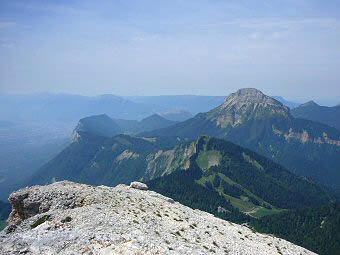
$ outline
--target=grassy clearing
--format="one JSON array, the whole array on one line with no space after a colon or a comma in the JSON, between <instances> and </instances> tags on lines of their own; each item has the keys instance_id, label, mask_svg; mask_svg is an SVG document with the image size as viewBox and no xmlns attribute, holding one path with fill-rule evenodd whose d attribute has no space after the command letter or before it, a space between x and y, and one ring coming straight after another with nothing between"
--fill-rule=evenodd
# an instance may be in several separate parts
<instances>
[{"instance_id":1,"label":"grassy clearing","mask_svg":"<svg viewBox=\"0 0 340 255\"><path fill-rule=\"evenodd\" d=\"M259 201L268 206L270 206L274 208L271 204L265 201L261 198L254 194L250 191L237 183L233 181L233 180L221 173L219 173L219 176L225 181L229 184L232 185L237 185L250 197L252 197Z\"/></svg>"},{"instance_id":2,"label":"grassy clearing","mask_svg":"<svg viewBox=\"0 0 340 255\"><path fill-rule=\"evenodd\" d=\"M255 212L250 214L252 216L256 218L260 218L265 216L277 214L284 211L284 209L276 209L278 208L267 209L262 207L258 207L256 211Z\"/></svg>"},{"instance_id":3,"label":"grassy clearing","mask_svg":"<svg viewBox=\"0 0 340 255\"><path fill-rule=\"evenodd\" d=\"M226 200L230 201L233 207L238 208L242 212L256 218L260 218L265 216L270 215L276 214L283 211L282 209L275 208L251 192L235 182L233 180L221 173L217 174L226 182L231 185L236 185L242 189L248 196L242 196L239 198L234 197L223 192L223 188L221 186L216 189L216 191L223 195ZM195 182L203 186L207 183L213 183L216 174L212 174L208 176L204 176ZM257 206L252 203L249 199L249 197L252 197L264 204L269 205L273 208L272 209L268 209L261 206Z\"/></svg>"},{"instance_id":4,"label":"grassy clearing","mask_svg":"<svg viewBox=\"0 0 340 255\"><path fill-rule=\"evenodd\" d=\"M215 166L219 165L222 158L222 156L220 152L215 150L210 150L212 151L206 151L200 152L198 157L197 159L197 163L201 169L206 170L210 168L211 166Z\"/></svg>"},{"instance_id":5,"label":"grassy clearing","mask_svg":"<svg viewBox=\"0 0 340 255\"><path fill-rule=\"evenodd\" d=\"M196 183L201 184L199 185L206 186L204 185L208 182L212 183L214 179L214 175L210 175L208 176L203 176L198 180L196 180Z\"/></svg>"},{"instance_id":6,"label":"grassy clearing","mask_svg":"<svg viewBox=\"0 0 340 255\"><path fill-rule=\"evenodd\" d=\"M233 206L234 207L239 209L240 211L245 212L253 210L255 207L250 203L234 197L224 194L225 198L230 201L230 202Z\"/></svg>"},{"instance_id":7,"label":"grassy clearing","mask_svg":"<svg viewBox=\"0 0 340 255\"><path fill-rule=\"evenodd\" d=\"M262 170L263 172L264 169L257 161L253 159L249 156L243 152L242 155L245 160L251 164L256 168L259 170Z\"/></svg>"}]
</instances>

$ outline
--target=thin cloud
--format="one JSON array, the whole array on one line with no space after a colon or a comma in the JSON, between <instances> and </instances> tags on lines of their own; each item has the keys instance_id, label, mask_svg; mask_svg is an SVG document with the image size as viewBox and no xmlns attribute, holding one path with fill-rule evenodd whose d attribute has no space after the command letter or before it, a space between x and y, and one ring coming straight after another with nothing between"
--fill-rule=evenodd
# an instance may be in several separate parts
<instances>
[{"instance_id":1,"label":"thin cloud","mask_svg":"<svg viewBox=\"0 0 340 255\"><path fill-rule=\"evenodd\" d=\"M9 49L14 48L14 44L12 43L0 43L0 47L1 47Z\"/></svg>"},{"instance_id":2,"label":"thin cloud","mask_svg":"<svg viewBox=\"0 0 340 255\"><path fill-rule=\"evenodd\" d=\"M202 26L211 26L209 27L217 26L215 27L222 26L236 26L241 28L258 29L273 29L278 28L285 29L309 26L328 27L340 26L340 21L337 19L331 18L333 19L327 18L316 18L294 19L266 19L258 18L256 19L239 19L228 21L216 23L203 24Z\"/></svg>"},{"instance_id":3,"label":"thin cloud","mask_svg":"<svg viewBox=\"0 0 340 255\"><path fill-rule=\"evenodd\" d=\"M39 1L38 4L24 2L20 2L20 3L16 2L14 5L18 8L21 9L34 11L44 13L50 13L57 14L63 16L69 15L84 16L88 15L93 14L93 12L87 9L82 9L78 7L73 7L70 5L66 5L58 3L58 4L49 3L47 2L42 5Z\"/></svg>"},{"instance_id":4,"label":"thin cloud","mask_svg":"<svg viewBox=\"0 0 340 255\"><path fill-rule=\"evenodd\" d=\"M333 6L326 1L316 0L317 4L313 5L308 1L287 0L282 3L278 1L210 1L206 0L144 1L137 0L125 1L103 1L99 3L90 0L72 1L30 1L12 0L5 3L0 9L0 56L0 84L6 91L19 90L29 90L33 91L50 90L87 94L109 93L114 89L114 93L129 95L142 88L144 94L176 94L187 93L208 94L212 91L226 91L227 84L233 84L233 89L246 84L261 88L272 88L273 94L287 94L298 89L302 93L307 91L316 95L326 95L331 89L334 94L339 93L339 63L340 17L334 14ZM13 45L15 50L9 50Z\"/></svg>"},{"instance_id":5,"label":"thin cloud","mask_svg":"<svg viewBox=\"0 0 340 255\"><path fill-rule=\"evenodd\" d=\"M14 22L2 21L4 22L0 22L0 29L5 29L9 28L17 26L16 25L16 23Z\"/></svg>"}]
</instances>

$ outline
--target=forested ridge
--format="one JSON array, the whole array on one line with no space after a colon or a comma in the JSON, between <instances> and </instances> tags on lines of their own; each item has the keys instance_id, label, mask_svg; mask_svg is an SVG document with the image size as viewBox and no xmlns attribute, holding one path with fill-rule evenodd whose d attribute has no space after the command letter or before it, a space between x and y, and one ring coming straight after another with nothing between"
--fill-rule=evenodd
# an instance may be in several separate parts
<instances>
[{"instance_id":1,"label":"forested ridge","mask_svg":"<svg viewBox=\"0 0 340 255\"><path fill-rule=\"evenodd\" d=\"M331 204L316 208L306 208L288 211L273 215L263 217L252 221L252 226L258 231L266 233L270 233L299 245L323 255L335 255L340 254L340 203L329 203Z\"/></svg>"}]
</instances>

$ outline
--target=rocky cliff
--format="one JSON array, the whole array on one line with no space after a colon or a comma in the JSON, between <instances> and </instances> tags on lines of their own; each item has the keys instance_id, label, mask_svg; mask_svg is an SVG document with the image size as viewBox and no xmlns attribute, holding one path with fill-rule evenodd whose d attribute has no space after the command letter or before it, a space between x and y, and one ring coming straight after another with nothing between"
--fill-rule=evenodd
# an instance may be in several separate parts
<instances>
[{"instance_id":1,"label":"rocky cliff","mask_svg":"<svg viewBox=\"0 0 340 255\"><path fill-rule=\"evenodd\" d=\"M278 117L289 118L289 108L285 106L278 101L270 97L265 95L260 91L254 88L244 88L246 89L241 89L226 98L223 104L209 112L208 119L216 123L216 125L222 128L225 128L229 126L235 127L241 125L246 122L252 119L260 120L261 119L265 119L273 117Z\"/></svg>"},{"instance_id":2,"label":"rocky cliff","mask_svg":"<svg viewBox=\"0 0 340 255\"><path fill-rule=\"evenodd\" d=\"M193 210L155 192L145 190L146 187L135 184L130 186L120 185L114 188L102 186L96 187L64 181L45 186L36 186L19 190L11 195L10 199L13 209L9 219L9 226L0 235L0 254L245 254L313 254L312 252L281 239L255 232L244 226L237 225L217 218L207 213L197 210Z\"/></svg>"}]
</instances>

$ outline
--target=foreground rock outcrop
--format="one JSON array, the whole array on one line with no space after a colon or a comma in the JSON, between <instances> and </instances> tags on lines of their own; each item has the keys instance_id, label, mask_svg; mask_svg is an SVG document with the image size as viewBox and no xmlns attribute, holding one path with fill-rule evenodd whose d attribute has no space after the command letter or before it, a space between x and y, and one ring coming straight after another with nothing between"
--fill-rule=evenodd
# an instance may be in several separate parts
<instances>
[{"instance_id":1,"label":"foreground rock outcrop","mask_svg":"<svg viewBox=\"0 0 340 255\"><path fill-rule=\"evenodd\" d=\"M9 225L0 235L0 254L183 254L282 254L315 254L305 249L278 238L254 232L248 228L219 219L207 213L197 210L193 210L155 192L137 189L124 185L119 185L114 188L102 186L96 187L64 181L45 186L36 186L20 190L9 196L13 209L9 219Z\"/></svg>"}]
</instances>

